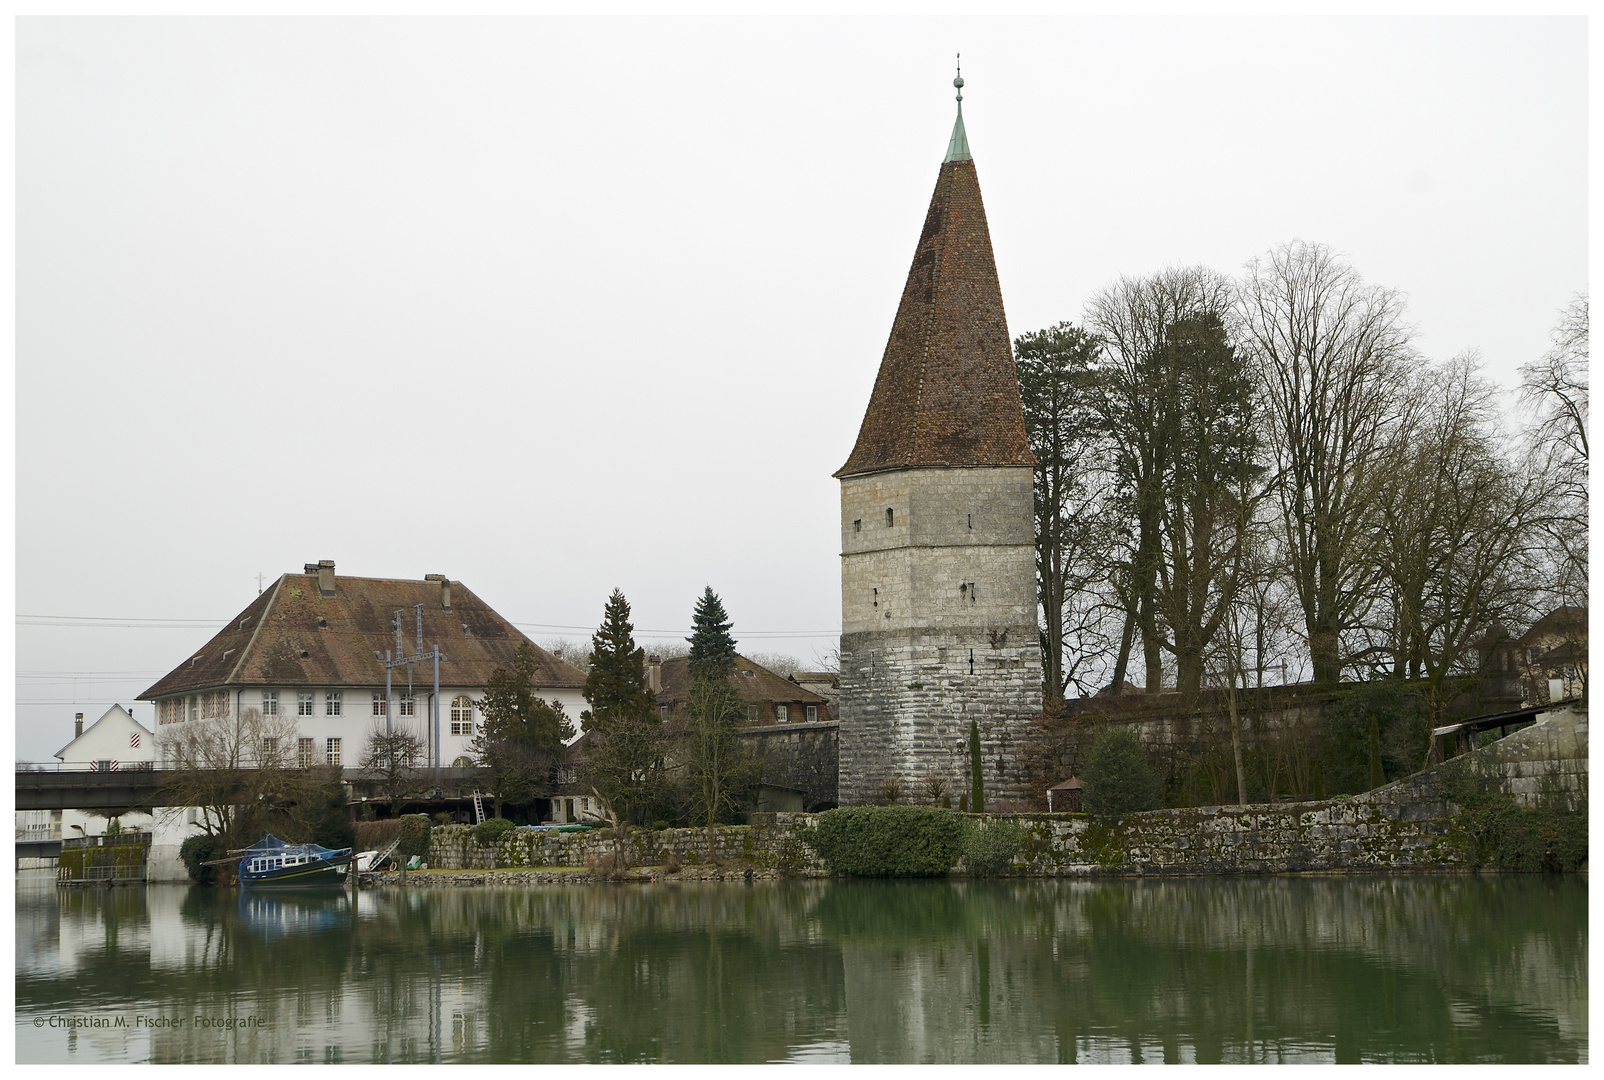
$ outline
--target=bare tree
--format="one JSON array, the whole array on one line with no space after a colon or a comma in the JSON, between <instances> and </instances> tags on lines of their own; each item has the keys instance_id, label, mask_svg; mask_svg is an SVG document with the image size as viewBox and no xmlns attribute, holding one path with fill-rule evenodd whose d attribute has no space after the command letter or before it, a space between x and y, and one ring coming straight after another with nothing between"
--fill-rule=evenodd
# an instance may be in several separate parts
<instances>
[{"instance_id":1,"label":"bare tree","mask_svg":"<svg viewBox=\"0 0 1604 1080\"><path fill-rule=\"evenodd\" d=\"M397 727L387 732L384 727L376 723L370 729L358 767L361 771L377 777L394 814L403 801L421 792L419 764L427 759L424 741L409 729Z\"/></svg>"},{"instance_id":2,"label":"bare tree","mask_svg":"<svg viewBox=\"0 0 1604 1080\"><path fill-rule=\"evenodd\" d=\"M1362 620L1377 575L1368 548L1376 527L1371 478L1414 359L1399 293L1368 285L1327 247L1295 241L1250 262L1239 289L1236 308L1238 340L1260 371L1289 571L1301 607L1316 682L1336 682L1343 667L1343 637Z\"/></svg>"},{"instance_id":3,"label":"bare tree","mask_svg":"<svg viewBox=\"0 0 1604 1080\"><path fill-rule=\"evenodd\" d=\"M291 767L297 731L293 717L263 715L257 708L246 708L234 716L185 721L165 727L157 736L158 756L165 776L163 790L171 807L198 809L198 825L209 835L220 837L230 844L241 840L257 825L256 815L294 798L303 776Z\"/></svg>"},{"instance_id":4,"label":"bare tree","mask_svg":"<svg viewBox=\"0 0 1604 1080\"><path fill-rule=\"evenodd\" d=\"M1521 397L1533 416L1532 451L1536 466L1553 478L1554 511L1547 532L1553 546L1554 590L1560 603L1585 605L1588 579L1588 370L1588 295L1583 292L1565 308L1552 334L1553 347L1539 360L1521 367Z\"/></svg>"},{"instance_id":5,"label":"bare tree","mask_svg":"<svg viewBox=\"0 0 1604 1080\"><path fill-rule=\"evenodd\" d=\"M1165 650L1174 655L1177 681L1195 690L1201 671L1199 642L1217 629L1218 604L1201 616L1213 597L1219 563L1214 515L1218 476L1200 479L1224 464L1217 427L1227 416L1218 409L1221 369L1213 362L1235 363L1219 321L1231 306L1232 289L1229 280L1203 267L1171 269L1140 279L1123 278L1094 297L1088 306L1086 323L1104 343L1099 410L1113 445L1118 489L1134 534L1127 564L1114 574L1115 592L1126 607L1127 621L1112 680L1116 688L1123 683L1134 630L1141 638L1149 692L1162 686ZM1205 349L1206 326L1217 332ZM1251 430L1250 423L1232 434L1233 439ZM1201 470L1200 452L1212 458Z\"/></svg>"},{"instance_id":6,"label":"bare tree","mask_svg":"<svg viewBox=\"0 0 1604 1080\"><path fill-rule=\"evenodd\" d=\"M1526 466L1501 450L1505 443L1496 426L1495 388L1479 376L1473 353L1426 371L1410 391L1403 413L1406 421L1395 428L1385 442L1374 484L1379 540L1373 551L1382 580L1382 646L1393 674L1426 680L1429 704L1438 717L1461 687L1458 678L1475 676L1480 658L1472 645L1494 622L1517 622L1528 616L1551 498L1552 476Z\"/></svg>"}]
</instances>

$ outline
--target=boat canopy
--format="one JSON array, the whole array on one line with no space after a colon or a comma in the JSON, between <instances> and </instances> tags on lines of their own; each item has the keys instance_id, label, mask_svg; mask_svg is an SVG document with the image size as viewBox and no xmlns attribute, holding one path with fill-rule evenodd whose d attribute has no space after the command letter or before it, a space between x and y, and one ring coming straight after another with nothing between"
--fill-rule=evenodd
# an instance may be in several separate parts
<instances>
[{"instance_id":1,"label":"boat canopy","mask_svg":"<svg viewBox=\"0 0 1604 1080\"><path fill-rule=\"evenodd\" d=\"M247 858L267 854L276 854L287 851L316 855L336 853L350 849L329 849L313 843L292 843L284 841L270 833L264 833L262 839L245 849Z\"/></svg>"}]
</instances>

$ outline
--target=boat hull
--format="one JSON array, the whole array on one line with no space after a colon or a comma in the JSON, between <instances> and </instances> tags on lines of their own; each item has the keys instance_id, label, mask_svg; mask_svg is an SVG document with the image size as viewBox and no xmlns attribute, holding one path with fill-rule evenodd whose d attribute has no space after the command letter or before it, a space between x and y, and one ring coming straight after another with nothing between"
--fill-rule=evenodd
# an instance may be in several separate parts
<instances>
[{"instance_id":1,"label":"boat hull","mask_svg":"<svg viewBox=\"0 0 1604 1080\"><path fill-rule=\"evenodd\" d=\"M319 886L341 886L345 883L348 867L347 862L309 864L256 873L241 873L241 883L246 887L255 889L270 888L303 888Z\"/></svg>"}]
</instances>

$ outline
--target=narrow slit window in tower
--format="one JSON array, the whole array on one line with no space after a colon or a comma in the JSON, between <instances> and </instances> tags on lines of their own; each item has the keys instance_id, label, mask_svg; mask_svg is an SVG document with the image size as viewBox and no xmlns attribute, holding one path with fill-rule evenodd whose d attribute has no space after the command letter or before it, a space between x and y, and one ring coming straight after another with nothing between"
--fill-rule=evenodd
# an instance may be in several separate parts
<instances>
[{"instance_id":1,"label":"narrow slit window in tower","mask_svg":"<svg viewBox=\"0 0 1604 1080\"><path fill-rule=\"evenodd\" d=\"M894 509L888 507L886 510L886 523L887 527L892 527L894 524Z\"/></svg>"}]
</instances>

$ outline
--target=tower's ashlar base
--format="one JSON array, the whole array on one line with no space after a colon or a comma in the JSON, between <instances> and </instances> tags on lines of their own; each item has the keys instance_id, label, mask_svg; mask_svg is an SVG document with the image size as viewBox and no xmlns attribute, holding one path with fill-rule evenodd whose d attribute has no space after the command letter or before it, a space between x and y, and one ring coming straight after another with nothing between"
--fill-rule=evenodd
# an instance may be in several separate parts
<instances>
[{"instance_id":1,"label":"tower's ashlar base","mask_svg":"<svg viewBox=\"0 0 1604 1080\"><path fill-rule=\"evenodd\" d=\"M1041 701L1041 656L1032 625L930 633L855 633L841 638L840 801L843 807L888 801L918 804L942 803L944 795L955 808L971 789L970 720L976 721L980 736L983 784L987 808L1031 796L1024 760L1025 744Z\"/></svg>"}]
</instances>

